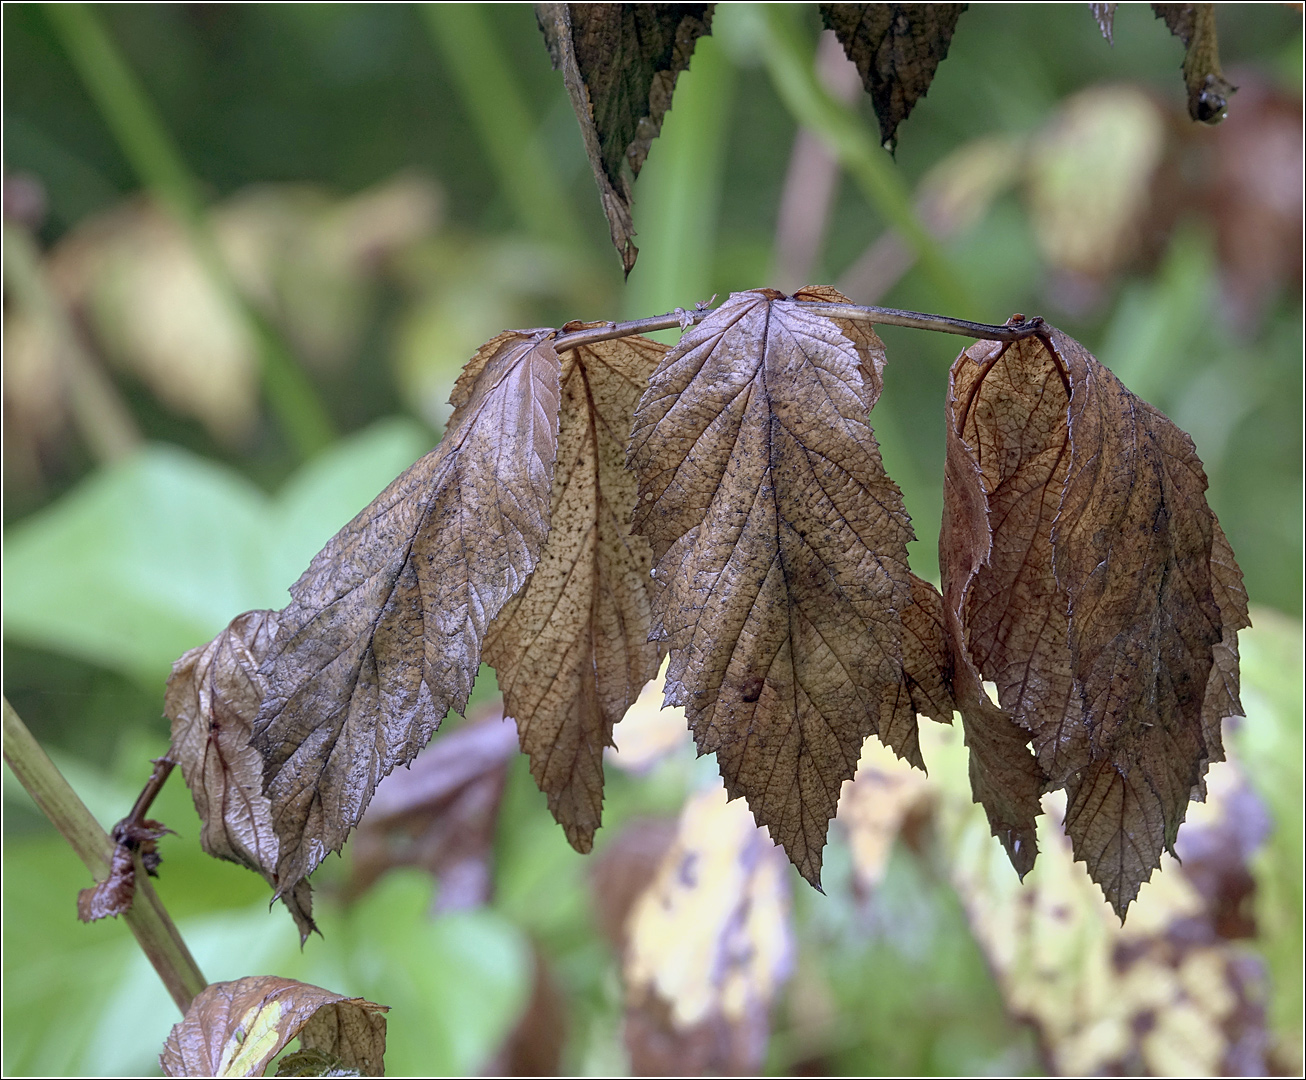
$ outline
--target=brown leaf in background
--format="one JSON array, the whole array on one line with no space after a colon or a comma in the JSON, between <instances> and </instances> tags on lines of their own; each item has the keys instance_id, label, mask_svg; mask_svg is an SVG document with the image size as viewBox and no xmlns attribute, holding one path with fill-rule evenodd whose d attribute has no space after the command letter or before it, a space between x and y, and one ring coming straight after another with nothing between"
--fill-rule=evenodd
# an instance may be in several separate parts
<instances>
[{"instance_id":1,"label":"brown leaf in background","mask_svg":"<svg viewBox=\"0 0 1306 1080\"><path fill-rule=\"evenodd\" d=\"M535 10L556 70L561 69L598 187L612 239L628 276L637 258L631 214L631 189L671 102L677 77L688 66L698 37L709 32L714 4L575 4L538 3Z\"/></svg>"},{"instance_id":2,"label":"brown leaf in background","mask_svg":"<svg viewBox=\"0 0 1306 1080\"><path fill-rule=\"evenodd\" d=\"M516 727L495 710L474 718L421 751L408 769L394 771L380 783L350 844L350 877L345 888L346 899L355 899L387 871L398 866L420 866L440 882L432 908L437 912L473 909L489 902L493 878L491 864L495 832L509 762L518 750Z\"/></svg>"},{"instance_id":3,"label":"brown leaf in background","mask_svg":"<svg viewBox=\"0 0 1306 1080\"><path fill-rule=\"evenodd\" d=\"M613 728L659 668L659 646L649 642L650 609L647 588L651 559L648 542L629 528L638 492L635 474L626 468L625 452L637 402L666 347L642 337L627 337L568 350L562 354L562 395L549 536L527 587L505 607L486 634L483 658L496 670L507 716L517 719L523 750L531 756L532 772L573 848L588 853L602 817L604 748L612 744Z\"/></svg>"},{"instance_id":4,"label":"brown leaf in background","mask_svg":"<svg viewBox=\"0 0 1306 1080\"><path fill-rule=\"evenodd\" d=\"M1192 120L1217 125L1224 119L1229 97L1237 89L1224 77L1220 67L1214 3L1168 4L1153 3L1152 7L1157 18L1164 20L1171 33L1184 43L1186 51L1182 69L1188 93L1188 110Z\"/></svg>"},{"instance_id":5,"label":"brown leaf in background","mask_svg":"<svg viewBox=\"0 0 1306 1080\"><path fill-rule=\"evenodd\" d=\"M1066 828L1076 852L1121 915L1173 840L1209 761L1219 759L1218 722L1237 710L1236 630L1247 623L1240 575L1205 501L1206 479L1190 440L1166 418L1136 397L1077 343L1053 329L1046 336L1003 345L984 343L965 351L954 366L948 412L948 461L941 557L956 664L954 688L968 725L978 676L995 681L1002 710L1030 734L1050 786L1067 788Z\"/></svg>"},{"instance_id":6,"label":"brown leaf in background","mask_svg":"<svg viewBox=\"0 0 1306 1080\"><path fill-rule=\"evenodd\" d=\"M635 1075L756 1075L762 1067L768 1039L770 1005L791 971L793 950L789 895L783 861L741 805L729 803L719 786L691 796L682 810L676 839L662 858L652 882L633 905L627 918L623 968L627 1005L623 1035Z\"/></svg>"},{"instance_id":7,"label":"brown leaf in background","mask_svg":"<svg viewBox=\"0 0 1306 1080\"><path fill-rule=\"evenodd\" d=\"M387 1007L359 998L350 998L292 980L267 975L211 984L195 998L183 1019L172 1028L159 1059L164 1076L261 1076L265 1067L293 1039L299 1036L303 1049L323 1053L366 1076L383 1076Z\"/></svg>"},{"instance_id":8,"label":"brown leaf in background","mask_svg":"<svg viewBox=\"0 0 1306 1080\"><path fill-rule=\"evenodd\" d=\"M279 889L290 889L342 842L361 816L379 779L420 752L449 709L463 710L479 665L485 629L534 569L548 529L558 423L559 363L546 331L501 333L471 360L454 389L455 412L442 443L403 474L325 546L291 590L292 602L281 614L277 638L261 670L269 687L251 740L265 759L265 786L279 843Z\"/></svg>"},{"instance_id":9,"label":"brown leaf in background","mask_svg":"<svg viewBox=\"0 0 1306 1080\"><path fill-rule=\"evenodd\" d=\"M200 844L208 854L245 865L261 874L276 889L279 843L272 824L271 805L263 793L263 759L250 744L252 726L264 697L264 681L258 672L278 629L278 613L253 610L236 617L212 642L189 651L174 663L165 694L165 714L171 719L172 743L171 756L180 766L201 822ZM303 942L315 928L311 915L311 891L308 882L300 882L280 896L294 917Z\"/></svg>"},{"instance_id":10,"label":"brown leaf in background","mask_svg":"<svg viewBox=\"0 0 1306 1080\"><path fill-rule=\"evenodd\" d=\"M885 473L866 415L880 394L883 347L872 331L849 324L846 328L788 302L772 289L735 294L667 353L637 411L630 458L641 479L634 527L650 539L654 554L654 634L670 647L665 703L684 706L701 752L716 752L730 797L742 796L808 880L818 884L822 848L843 780L853 777L863 741L874 732L919 764L913 723L905 733L895 723L904 693L902 617L913 596L905 549L912 532L897 488ZM801 291L794 299L830 300L834 290Z\"/></svg>"},{"instance_id":11,"label":"brown leaf in background","mask_svg":"<svg viewBox=\"0 0 1306 1080\"><path fill-rule=\"evenodd\" d=\"M849 58L855 62L867 93L871 95L880 129L881 143L891 151L896 147L898 125L909 115L916 102L926 94L940 62L945 59L957 21L968 5L948 3L862 4L822 3L820 7L824 25L836 33Z\"/></svg>"}]
</instances>

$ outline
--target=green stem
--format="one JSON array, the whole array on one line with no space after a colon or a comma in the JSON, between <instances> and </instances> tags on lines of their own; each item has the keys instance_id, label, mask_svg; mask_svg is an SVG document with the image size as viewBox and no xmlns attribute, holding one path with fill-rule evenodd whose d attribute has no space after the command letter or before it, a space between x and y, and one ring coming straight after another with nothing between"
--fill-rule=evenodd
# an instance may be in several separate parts
<instances>
[{"instance_id":1,"label":"green stem","mask_svg":"<svg viewBox=\"0 0 1306 1080\"><path fill-rule=\"evenodd\" d=\"M215 240L198 182L193 177L149 98L94 12L85 3L44 4L45 15L60 38L74 66L139 179L182 225L211 280L258 347L264 386L268 401L301 457L308 458L329 444L333 437L332 423L314 388L278 334L242 294Z\"/></svg>"},{"instance_id":2,"label":"green stem","mask_svg":"<svg viewBox=\"0 0 1306 1080\"><path fill-rule=\"evenodd\" d=\"M108 879L114 844L26 727L6 698L3 702L3 756L17 778L98 881ZM133 904L123 917L183 1015L194 998L208 985L148 878L136 855L136 889Z\"/></svg>"},{"instance_id":3,"label":"green stem","mask_svg":"<svg viewBox=\"0 0 1306 1080\"><path fill-rule=\"evenodd\" d=\"M811 47L803 38L788 5L770 4L756 6L764 57L774 87L794 119L826 143L863 192L866 197L902 235L949 306L964 310L970 307L967 290L953 272L937 242L917 217L905 184L895 170L887 153L879 147L856 112L831 96L817 77Z\"/></svg>"},{"instance_id":4,"label":"green stem","mask_svg":"<svg viewBox=\"0 0 1306 1080\"><path fill-rule=\"evenodd\" d=\"M540 142L519 82L480 4L421 4L421 11L434 44L439 49L484 148L497 172L499 183L520 224L540 238L577 248L582 237L578 223L553 164Z\"/></svg>"}]
</instances>

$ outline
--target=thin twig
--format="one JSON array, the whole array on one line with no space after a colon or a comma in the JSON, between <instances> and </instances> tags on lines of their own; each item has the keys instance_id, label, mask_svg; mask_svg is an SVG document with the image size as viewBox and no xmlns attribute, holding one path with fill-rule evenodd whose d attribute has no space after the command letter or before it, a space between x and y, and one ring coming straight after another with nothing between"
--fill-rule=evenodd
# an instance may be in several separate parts
<instances>
[{"instance_id":1,"label":"thin twig","mask_svg":"<svg viewBox=\"0 0 1306 1080\"><path fill-rule=\"evenodd\" d=\"M133 827L141 826L150 807L175 767L176 763L171 757L171 747L167 755L153 760L154 769L128 815L114 825L113 834L115 838L130 834Z\"/></svg>"},{"instance_id":2,"label":"thin twig","mask_svg":"<svg viewBox=\"0 0 1306 1080\"><path fill-rule=\"evenodd\" d=\"M1047 328L1041 317L1014 316L1006 325L984 324L938 315L888 308L847 304L795 301L794 306L836 319L900 326L964 336L980 340L1013 341L1036 335ZM679 309L675 312L633 321L608 323L562 335L554 340L555 351L559 352L606 340L697 324L714 309L702 305L692 310Z\"/></svg>"},{"instance_id":3,"label":"thin twig","mask_svg":"<svg viewBox=\"0 0 1306 1080\"><path fill-rule=\"evenodd\" d=\"M26 727L6 698L3 702L3 756L20 782L99 882L108 879L114 844ZM135 894L132 905L122 916L183 1015L197 994L208 984L150 882L136 852Z\"/></svg>"}]
</instances>

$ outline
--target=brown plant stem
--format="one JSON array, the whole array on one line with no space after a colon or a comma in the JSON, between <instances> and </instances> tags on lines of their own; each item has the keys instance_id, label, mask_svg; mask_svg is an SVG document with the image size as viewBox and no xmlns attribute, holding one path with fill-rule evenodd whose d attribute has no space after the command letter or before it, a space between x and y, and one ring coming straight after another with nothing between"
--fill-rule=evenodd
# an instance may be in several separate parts
<instances>
[{"instance_id":1,"label":"brown plant stem","mask_svg":"<svg viewBox=\"0 0 1306 1080\"><path fill-rule=\"evenodd\" d=\"M98 881L108 879L114 844L26 727L6 698L3 702L3 756L17 778ZM135 901L123 917L183 1015L196 995L208 984L145 874L138 852L134 854L137 869Z\"/></svg>"},{"instance_id":2,"label":"brown plant stem","mask_svg":"<svg viewBox=\"0 0 1306 1080\"><path fill-rule=\"evenodd\" d=\"M113 834L115 838L126 834L132 827L141 825L150 807L175 767L176 763L171 757L171 747L167 755L153 760L154 769L129 813L114 826Z\"/></svg>"},{"instance_id":3,"label":"brown plant stem","mask_svg":"<svg viewBox=\"0 0 1306 1080\"><path fill-rule=\"evenodd\" d=\"M832 318L906 327L958 335L981 340L1013 341L1040 334L1046 327L1041 317L1014 316L1004 325L984 324L938 315L896 309L848 304L811 302L797 302L795 306ZM675 312L643 319L597 326L562 335L554 340L555 351L560 352L593 343L643 333L698 324L712 309L704 305L691 310L679 309Z\"/></svg>"}]
</instances>

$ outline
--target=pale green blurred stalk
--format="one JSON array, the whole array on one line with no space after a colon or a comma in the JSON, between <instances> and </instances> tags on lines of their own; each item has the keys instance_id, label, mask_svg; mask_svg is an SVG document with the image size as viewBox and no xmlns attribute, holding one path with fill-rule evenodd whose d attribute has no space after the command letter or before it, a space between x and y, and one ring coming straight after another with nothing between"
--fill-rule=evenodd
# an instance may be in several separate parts
<instances>
[{"instance_id":1,"label":"pale green blurred stalk","mask_svg":"<svg viewBox=\"0 0 1306 1080\"><path fill-rule=\"evenodd\" d=\"M476 132L496 172L501 189L520 224L541 239L579 248L582 238L574 211L566 197L564 187L538 136L538 125L533 121L519 83L482 7L475 4L431 4L420 5L429 32L472 120Z\"/></svg>"},{"instance_id":2,"label":"pale green blurred stalk","mask_svg":"<svg viewBox=\"0 0 1306 1080\"><path fill-rule=\"evenodd\" d=\"M9 766L47 818L53 823L98 882L108 879L114 844L76 794L5 698L3 702L3 755ZM123 917L183 1015L207 983L151 884L137 854L134 902ZM70 916L76 900L68 897Z\"/></svg>"},{"instance_id":3,"label":"pale green blurred stalk","mask_svg":"<svg viewBox=\"0 0 1306 1080\"><path fill-rule=\"evenodd\" d=\"M640 255L628 281L623 302L623 314L631 319L707 301L712 281L725 155L734 86L734 69L714 37L701 37L697 42L689 69L679 74L673 102L636 185L634 213ZM673 341L677 332L667 331Z\"/></svg>"},{"instance_id":4,"label":"pale green blurred stalk","mask_svg":"<svg viewBox=\"0 0 1306 1080\"><path fill-rule=\"evenodd\" d=\"M153 104L91 7L78 3L42 5L45 15L66 49L68 56L138 177L186 231L195 253L215 286L258 345L264 388L270 405L301 458L308 458L329 444L334 436L332 423L315 390L276 331L242 294L215 240L199 185L188 169Z\"/></svg>"}]
</instances>

